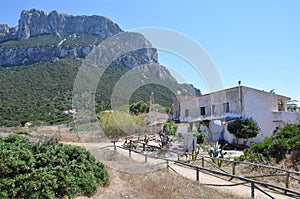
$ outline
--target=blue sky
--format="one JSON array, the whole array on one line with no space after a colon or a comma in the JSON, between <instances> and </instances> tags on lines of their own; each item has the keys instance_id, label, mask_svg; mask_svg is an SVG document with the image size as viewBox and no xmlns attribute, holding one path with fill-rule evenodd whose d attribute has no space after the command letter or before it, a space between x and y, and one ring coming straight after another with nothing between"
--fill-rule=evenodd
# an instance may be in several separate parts
<instances>
[{"instance_id":1,"label":"blue sky","mask_svg":"<svg viewBox=\"0 0 300 199\"><path fill-rule=\"evenodd\" d=\"M266 0L262 1L257 0L247 1L234 0L224 1L210 1L192 0L188 1L168 0L161 1L155 0L148 1L132 0L91 0L87 1L79 0L28 0L24 1L16 0L1 0L0 23L16 26L22 10L36 8L49 12L55 10L74 15L90 15L94 14L106 16L118 24L122 29L127 30L146 27L156 27L165 28L177 31L192 39L204 48L211 58L220 74L223 81L224 87L231 87L236 85L240 79L243 85L267 91L274 89L276 93L289 96L293 99L300 100L300 94L299 90L300 82L300 1L294 0L281 1L275 0L270 1ZM194 68L184 60L174 55L164 52L159 52L159 59L161 63L170 67L181 74L185 79L199 88L205 93L209 91L203 80L191 69Z\"/></svg>"}]
</instances>

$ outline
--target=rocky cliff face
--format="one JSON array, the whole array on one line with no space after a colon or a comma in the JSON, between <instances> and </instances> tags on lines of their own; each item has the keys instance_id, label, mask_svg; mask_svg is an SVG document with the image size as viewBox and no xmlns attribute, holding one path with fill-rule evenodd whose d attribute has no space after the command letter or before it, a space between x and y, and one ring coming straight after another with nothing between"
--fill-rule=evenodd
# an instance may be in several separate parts
<instances>
[{"instance_id":1,"label":"rocky cliff face","mask_svg":"<svg viewBox=\"0 0 300 199\"><path fill-rule=\"evenodd\" d=\"M4 47L0 47L0 67L6 67L23 65L27 65L43 61L49 61L54 62L62 58L69 57L73 56L79 58L85 58L92 50L94 46L68 46L49 45L43 46L29 47L21 49ZM153 48L148 49L141 49L137 51L138 55L134 53L128 53L122 56L114 62L114 64L120 63L124 66L130 69L142 64L153 63L158 63L158 59L157 50Z\"/></svg>"},{"instance_id":2,"label":"rocky cliff face","mask_svg":"<svg viewBox=\"0 0 300 199\"><path fill-rule=\"evenodd\" d=\"M44 46L38 47L40 46L36 47L30 47L23 49L14 49L6 48L4 47L0 48L0 67L5 67L21 65L27 65L43 61L48 61L55 62L57 59L62 58L73 56L75 56L79 58L83 58L88 55L88 53L92 50L92 46L81 46L71 47L49 46Z\"/></svg>"},{"instance_id":3,"label":"rocky cliff face","mask_svg":"<svg viewBox=\"0 0 300 199\"><path fill-rule=\"evenodd\" d=\"M4 24L0 24L0 42L2 41L16 39L17 37L17 32L18 28L16 27L9 27L8 25Z\"/></svg>"},{"instance_id":4,"label":"rocky cliff face","mask_svg":"<svg viewBox=\"0 0 300 199\"><path fill-rule=\"evenodd\" d=\"M55 34L60 32L71 33L85 33L100 36L98 37L105 38L111 36L118 33L122 31L120 27L109 19L105 17L101 16L75 16L59 13L55 11L50 12L49 14L43 11L32 9L33 10L25 11L27 10L22 11L18 26L12 28L5 24L0 25L0 42L13 39L18 40L22 40L41 35L46 34Z\"/></svg>"},{"instance_id":5,"label":"rocky cliff face","mask_svg":"<svg viewBox=\"0 0 300 199\"><path fill-rule=\"evenodd\" d=\"M92 36L98 42L123 31L119 26L106 17L98 16L75 16L59 13L55 11L50 12L49 14L43 11L34 9L22 12L20 17L18 26L12 28L4 24L0 25L0 67L6 67L20 65L27 65L42 61L56 61L57 59L72 56L80 58L84 58L90 53L94 46L94 44L90 43L89 44L61 45L67 40L73 40L74 38L80 40L79 36L75 35L86 34ZM122 57L120 60L125 67L132 68L140 64L151 63L157 63L158 61L156 49L142 49L137 52L139 56L133 56L133 54L128 54ZM24 42L25 40L44 35L53 35L59 39L56 44L41 44L31 45L21 48L17 41ZM15 45L13 46L5 44L14 39ZM146 44L148 42L145 38Z\"/></svg>"}]
</instances>

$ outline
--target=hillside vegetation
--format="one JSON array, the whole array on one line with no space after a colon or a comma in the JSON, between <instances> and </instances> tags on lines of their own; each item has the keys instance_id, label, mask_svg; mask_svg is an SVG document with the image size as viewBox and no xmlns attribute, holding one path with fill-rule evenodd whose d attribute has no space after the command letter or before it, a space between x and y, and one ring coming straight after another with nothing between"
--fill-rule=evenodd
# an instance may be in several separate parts
<instances>
[{"instance_id":1,"label":"hillside vegetation","mask_svg":"<svg viewBox=\"0 0 300 199\"><path fill-rule=\"evenodd\" d=\"M43 62L37 63L27 66L20 66L0 68L0 126L21 126L28 122L38 125L42 123L49 124L59 124L71 122L73 117L69 114L63 114L64 111L72 109L72 97L73 85L79 68L81 64L81 60L77 58L65 58L55 62ZM105 109L110 109L110 100L115 84L122 75L130 69L114 65L107 69L102 77L100 78L96 94L96 100L97 106L101 105ZM171 101L174 96L172 92L160 85L150 84L137 89L134 93L131 99L130 103L136 102L141 100L148 101L151 92L155 91L155 102L167 106L171 106Z\"/></svg>"},{"instance_id":2,"label":"hillside vegetation","mask_svg":"<svg viewBox=\"0 0 300 199\"><path fill-rule=\"evenodd\" d=\"M102 39L95 35L93 35L81 33L72 34L60 33L60 35L59 36L55 35L43 35L35 37L32 37L28 39L19 41L15 40L11 40L0 43L0 47L4 47L12 49L24 49L30 47L49 46L56 45L60 44L60 46L65 47L83 46L98 45Z\"/></svg>"},{"instance_id":3,"label":"hillside vegetation","mask_svg":"<svg viewBox=\"0 0 300 199\"><path fill-rule=\"evenodd\" d=\"M118 41L111 46L103 41L110 38L123 32L118 26L106 17L96 16L74 16L62 14L56 11L49 13L35 9L21 12L18 28L15 28L16 34L11 33L8 25L2 25L0 32L0 126L22 126L28 122L34 125L71 123L73 117L69 110L72 110L72 97L74 81L82 63L83 59L96 57L99 67L103 67L102 61L111 61L110 65L99 79L97 90L95 94L96 106L96 111L111 109L111 96L119 79L130 70L134 71L135 85L146 84L135 91L128 102L124 102L126 106L142 100L148 103L150 94L154 91L155 103L170 108L174 95L170 90L174 92L180 91L183 95L194 95L201 92L191 85L179 84L167 69L158 63L157 49L153 48L148 40L139 33L126 32L126 42ZM136 42L140 48L120 55L113 57L115 52L126 47L130 42ZM129 81L134 78L130 77L121 84L128 90L122 92L131 93ZM110 49L99 52L94 48L102 42Z\"/></svg>"},{"instance_id":4,"label":"hillside vegetation","mask_svg":"<svg viewBox=\"0 0 300 199\"><path fill-rule=\"evenodd\" d=\"M57 123L58 124L70 120L71 116L69 115L63 115L63 111L71 109L71 104L73 83L81 62L73 58L63 59L55 63L45 62L38 63L24 67L25 66L19 66L4 68L0 68L0 90L1 94L0 105L0 120L1 126L12 126L23 125L27 122L32 122L38 124L41 122L45 122L51 124Z\"/></svg>"}]
</instances>

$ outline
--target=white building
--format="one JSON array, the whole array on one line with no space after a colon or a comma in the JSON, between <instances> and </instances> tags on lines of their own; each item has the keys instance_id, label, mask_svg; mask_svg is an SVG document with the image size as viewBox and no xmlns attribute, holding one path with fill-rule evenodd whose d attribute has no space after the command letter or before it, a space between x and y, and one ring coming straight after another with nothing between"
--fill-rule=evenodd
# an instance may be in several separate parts
<instances>
[{"instance_id":1,"label":"white building","mask_svg":"<svg viewBox=\"0 0 300 199\"><path fill-rule=\"evenodd\" d=\"M284 96L247 87L243 86L239 86L227 89L191 98L192 97L187 98L181 97L176 99L173 104L173 119L177 119L181 122L185 122L190 123L191 130L200 129L207 132L212 140L217 141L222 135L228 142L234 142L235 137L227 131L226 123L232 119L242 117L247 118L251 117L256 120L261 130L256 138L249 139L249 143L263 141L263 138L271 136L275 129L282 127L287 124L300 122L300 112L291 112L287 111L287 104L290 99L289 97Z\"/></svg>"}]
</instances>

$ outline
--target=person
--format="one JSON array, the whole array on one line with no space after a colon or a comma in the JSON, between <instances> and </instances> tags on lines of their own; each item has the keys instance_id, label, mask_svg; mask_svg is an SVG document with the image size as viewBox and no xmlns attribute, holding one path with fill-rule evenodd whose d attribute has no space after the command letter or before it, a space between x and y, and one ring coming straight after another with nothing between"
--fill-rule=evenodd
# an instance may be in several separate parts
<instances>
[{"instance_id":1,"label":"person","mask_svg":"<svg viewBox=\"0 0 300 199\"><path fill-rule=\"evenodd\" d=\"M146 145L148 145L148 141L149 142L147 134L146 133L143 141L143 150L141 151L145 151L146 149Z\"/></svg>"},{"instance_id":2,"label":"person","mask_svg":"<svg viewBox=\"0 0 300 199\"><path fill-rule=\"evenodd\" d=\"M128 142L128 139L126 135L125 140L123 146L127 146Z\"/></svg>"},{"instance_id":3,"label":"person","mask_svg":"<svg viewBox=\"0 0 300 199\"><path fill-rule=\"evenodd\" d=\"M161 144L161 149L164 145L164 140L165 136L163 132L164 131L160 131L159 133Z\"/></svg>"},{"instance_id":4,"label":"person","mask_svg":"<svg viewBox=\"0 0 300 199\"><path fill-rule=\"evenodd\" d=\"M144 138L144 143L147 145L149 141L149 139L147 135L147 133Z\"/></svg>"},{"instance_id":5,"label":"person","mask_svg":"<svg viewBox=\"0 0 300 199\"><path fill-rule=\"evenodd\" d=\"M123 147L127 148L125 147L128 147L128 139L126 135L125 140L123 146Z\"/></svg>"},{"instance_id":6,"label":"person","mask_svg":"<svg viewBox=\"0 0 300 199\"><path fill-rule=\"evenodd\" d=\"M174 140L168 136L170 135L167 135L165 141L165 145L168 149L170 147L170 143Z\"/></svg>"},{"instance_id":7,"label":"person","mask_svg":"<svg viewBox=\"0 0 300 199\"><path fill-rule=\"evenodd\" d=\"M275 134L281 129L277 126L273 132L273 134Z\"/></svg>"}]
</instances>

